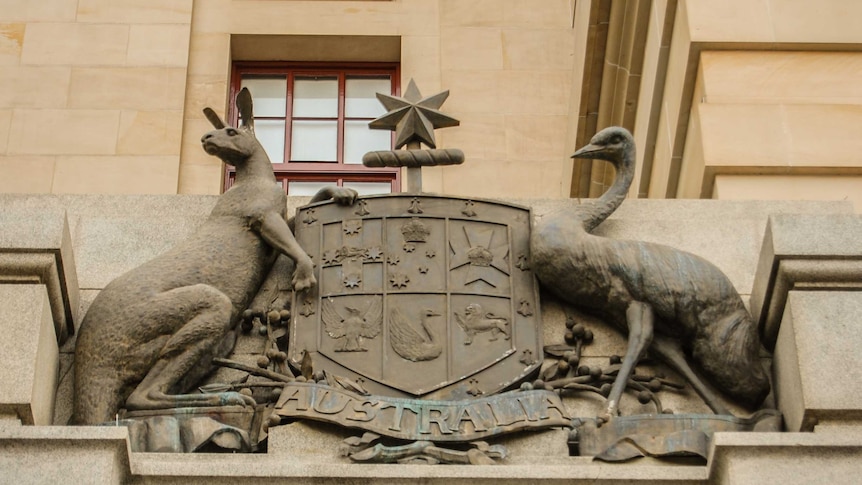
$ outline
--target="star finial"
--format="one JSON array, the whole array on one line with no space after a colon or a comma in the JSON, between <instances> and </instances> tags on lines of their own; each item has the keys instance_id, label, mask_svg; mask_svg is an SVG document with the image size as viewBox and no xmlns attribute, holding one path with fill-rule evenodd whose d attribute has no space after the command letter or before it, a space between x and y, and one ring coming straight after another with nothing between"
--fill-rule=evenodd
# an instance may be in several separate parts
<instances>
[{"instance_id":1,"label":"star finial","mask_svg":"<svg viewBox=\"0 0 862 485\"><path fill-rule=\"evenodd\" d=\"M440 107L449 95L448 90L423 99L412 78L403 97L392 96L380 93L375 94L388 112L368 124L371 129L386 129L396 131L396 137L395 148L398 149L408 143L415 141L421 142L432 148L436 148L436 144L433 129L455 126L459 126L459 121L438 111Z\"/></svg>"}]
</instances>

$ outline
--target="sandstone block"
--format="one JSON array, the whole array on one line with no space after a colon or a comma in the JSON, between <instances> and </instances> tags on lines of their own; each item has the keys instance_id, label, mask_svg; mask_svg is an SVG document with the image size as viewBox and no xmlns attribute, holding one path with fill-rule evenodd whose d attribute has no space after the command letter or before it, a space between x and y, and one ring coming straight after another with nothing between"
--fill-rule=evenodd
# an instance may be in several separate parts
<instances>
[{"instance_id":1,"label":"sandstone block","mask_svg":"<svg viewBox=\"0 0 862 485\"><path fill-rule=\"evenodd\" d=\"M41 284L46 286L52 319L56 334L55 341L62 344L73 331L77 322L80 297L75 261L69 228L65 212L61 209L41 212L24 210L7 209L0 216L0 226L4 229L0 236L0 284L9 283Z\"/></svg>"},{"instance_id":2,"label":"sandstone block","mask_svg":"<svg viewBox=\"0 0 862 485\"><path fill-rule=\"evenodd\" d=\"M82 154L90 155L97 154L106 155L115 153L120 112L116 110L66 109L16 109L12 117L8 147L8 154L37 155L59 155Z\"/></svg>"},{"instance_id":3,"label":"sandstone block","mask_svg":"<svg viewBox=\"0 0 862 485\"><path fill-rule=\"evenodd\" d=\"M52 188L55 156L0 156L0 172L4 173L0 183L0 192L7 193L50 193Z\"/></svg>"},{"instance_id":4,"label":"sandstone block","mask_svg":"<svg viewBox=\"0 0 862 485\"><path fill-rule=\"evenodd\" d=\"M751 294L751 312L754 319L760 322L764 343L769 349L773 346L780 327L788 292L792 290L859 290L862 286L862 240L859 236L862 232L862 216L847 214L797 215L786 214L770 216L760 253Z\"/></svg>"},{"instance_id":5,"label":"sandstone block","mask_svg":"<svg viewBox=\"0 0 862 485\"><path fill-rule=\"evenodd\" d=\"M158 23L173 24L190 22L193 0L126 0L119 2L108 0L78 0L77 19L80 22L120 23Z\"/></svg>"},{"instance_id":6,"label":"sandstone block","mask_svg":"<svg viewBox=\"0 0 862 485\"><path fill-rule=\"evenodd\" d=\"M21 60L23 64L58 65L124 65L128 41L129 29L128 25L112 24L90 24L70 22L55 23L51 22L32 22L27 25Z\"/></svg>"},{"instance_id":7,"label":"sandstone block","mask_svg":"<svg viewBox=\"0 0 862 485\"><path fill-rule=\"evenodd\" d=\"M53 192L58 193L83 194L87 193L106 194L140 193L159 194L172 194L176 192L179 160L178 155L143 155L139 156L57 156ZM129 180L135 180L134 188L128 187Z\"/></svg>"},{"instance_id":8,"label":"sandstone block","mask_svg":"<svg viewBox=\"0 0 862 485\"><path fill-rule=\"evenodd\" d=\"M130 27L127 60L128 65L145 66L186 67L189 53L190 24L134 24Z\"/></svg>"},{"instance_id":9,"label":"sandstone block","mask_svg":"<svg viewBox=\"0 0 862 485\"><path fill-rule=\"evenodd\" d=\"M67 94L71 69L64 66L9 66L0 71L0 107L9 108L64 108L67 100Z\"/></svg>"},{"instance_id":10,"label":"sandstone block","mask_svg":"<svg viewBox=\"0 0 862 485\"><path fill-rule=\"evenodd\" d=\"M163 67L101 67L97 68L76 68L72 70L69 92L69 106L73 108L102 109L171 110L179 110L183 108L185 89L186 72L185 68Z\"/></svg>"},{"instance_id":11,"label":"sandstone block","mask_svg":"<svg viewBox=\"0 0 862 485\"><path fill-rule=\"evenodd\" d=\"M37 284L0 284L0 326L4 337L0 341L0 405L1 413L14 413L25 424L48 425L52 424L59 365L59 353L48 296L45 286Z\"/></svg>"},{"instance_id":12,"label":"sandstone block","mask_svg":"<svg viewBox=\"0 0 862 485\"><path fill-rule=\"evenodd\" d=\"M842 421L859 422L862 418L862 358L858 351L862 343L858 330L859 315L862 315L862 291L790 291L775 348L774 365L776 380L775 385L779 408L784 414L786 427L791 431L812 431L820 421Z\"/></svg>"}]
</instances>

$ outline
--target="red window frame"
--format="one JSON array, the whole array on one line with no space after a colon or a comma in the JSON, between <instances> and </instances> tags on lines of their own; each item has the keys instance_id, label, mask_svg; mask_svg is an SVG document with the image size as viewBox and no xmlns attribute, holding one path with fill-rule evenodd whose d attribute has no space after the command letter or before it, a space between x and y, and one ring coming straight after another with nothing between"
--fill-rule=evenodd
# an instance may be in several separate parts
<instances>
[{"instance_id":1,"label":"red window frame","mask_svg":"<svg viewBox=\"0 0 862 485\"><path fill-rule=\"evenodd\" d=\"M400 192L401 176L399 168L369 168L359 164L344 164L344 121L363 118L345 118L345 102L346 80L348 76L390 76L393 95L400 95L400 65L396 63L323 63L293 62L235 62L232 67L230 99L234 99L241 88L242 77L246 75L257 76L286 76L287 82L284 151L284 163L272 163L276 178L287 192L288 181L333 182L340 186L345 182L390 182L392 193ZM293 117L294 80L298 77L316 77L336 77L338 81L337 161L308 162L304 161L290 161L292 121L313 118ZM236 169L226 164L224 191L231 187ZM229 117L235 127L240 117L236 106L230 106ZM283 118L255 117L255 119L269 119L279 120Z\"/></svg>"}]
</instances>

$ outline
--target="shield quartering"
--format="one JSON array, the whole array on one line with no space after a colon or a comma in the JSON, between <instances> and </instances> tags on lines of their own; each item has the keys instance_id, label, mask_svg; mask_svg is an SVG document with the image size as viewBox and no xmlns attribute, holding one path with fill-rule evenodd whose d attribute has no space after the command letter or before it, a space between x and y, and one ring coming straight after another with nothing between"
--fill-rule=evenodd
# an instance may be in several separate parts
<instances>
[{"instance_id":1,"label":"shield quartering","mask_svg":"<svg viewBox=\"0 0 862 485\"><path fill-rule=\"evenodd\" d=\"M419 194L365 197L351 208L327 202L299 209L296 220L296 239L315 261L318 286L295 297L288 356L298 366L307 351L315 371L324 371L352 383L371 394L428 399L461 399L498 392L517 383L537 369L542 350L537 285L527 265L529 256L530 212L525 208L499 202Z\"/></svg>"}]
</instances>

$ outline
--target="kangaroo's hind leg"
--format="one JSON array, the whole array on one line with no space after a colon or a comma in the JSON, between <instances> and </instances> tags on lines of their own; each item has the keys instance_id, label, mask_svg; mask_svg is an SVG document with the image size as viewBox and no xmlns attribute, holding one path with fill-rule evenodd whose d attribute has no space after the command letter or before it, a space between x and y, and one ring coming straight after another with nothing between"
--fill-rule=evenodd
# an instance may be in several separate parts
<instances>
[{"instance_id":1,"label":"kangaroo's hind leg","mask_svg":"<svg viewBox=\"0 0 862 485\"><path fill-rule=\"evenodd\" d=\"M196 407L230 405L254 405L254 399L235 392L209 394L183 394L187 385L192 385L209 371L213 358L223 355L231 349L224 344L232 342L234 327L233 306L229 298L218 290L208 285L199 284L175 289L161 294L155 302L150 302L151 310L185 313L185 321L167 340L147 374L126 401L127 410L164 409L178 407ZM150 317L158 317L150 310Z\"/></svg>"}]
</instances>

